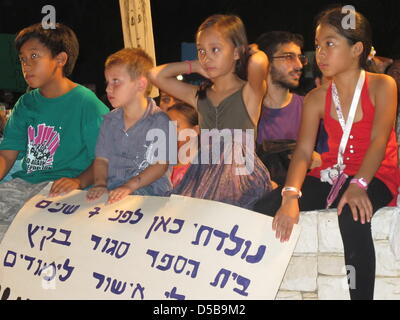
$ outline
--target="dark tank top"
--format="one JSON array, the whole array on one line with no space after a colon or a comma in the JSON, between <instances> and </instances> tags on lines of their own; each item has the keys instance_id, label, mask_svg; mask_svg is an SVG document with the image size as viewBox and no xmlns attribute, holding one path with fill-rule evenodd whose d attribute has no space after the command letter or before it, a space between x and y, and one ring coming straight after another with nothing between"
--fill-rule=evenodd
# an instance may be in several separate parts
<instances>
[{"instance_id":1,"label":"dark tank top","mask_svg":"<svg viewBox=\"0 0 400 320\"><path fill-rule=\"evenodd\" d=\"M256 127L253 123L249 115L243 100L243 87L220 102L219 106L213 106L212 102L208 98L206 94L203 94L204 98L200 98L201 95L199 95L197 106L199 115L199 125L201 129L220 129L218 130L227 129L251 129L256 130Z\"/></svg>"}]
</instances>

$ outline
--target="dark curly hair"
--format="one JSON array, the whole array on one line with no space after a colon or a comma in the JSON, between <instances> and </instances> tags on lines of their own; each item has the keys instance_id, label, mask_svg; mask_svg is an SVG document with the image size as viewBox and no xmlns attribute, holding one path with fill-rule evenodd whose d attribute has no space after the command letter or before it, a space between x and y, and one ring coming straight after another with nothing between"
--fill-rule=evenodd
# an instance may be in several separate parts
<instances>
[{"instance_id":1,"label":"dark curly hair","mask_svg":"<svg viewBox=\"0 0 400 320\"><path fill-rule=\"evenodd\" d=\"M55 25L55 29L44 29L41 23L38 23L23 29L19 32L15 40L15 45L18 53L25 42L31 39L36 39L41 42L44 46L50 50L53 57L57 56L59 53L64 52L68 55L68 59L63 69L63 75L67 77L71 75L75 66L79 53L79 43L75 33L72 29L65 25L58 23Z\"/></svg>"},{"instance_id":2,"label":"dark curly hair","mask_svg":"<svg viewBox=\"0 0 400 320\"><path fill-rule=\"evenodd\" d=\"M257 39L256 42L260 50L266 53L270 61L275 54L280 44L294 43L302 49L304 44L304 39L302 35L289 32L285 31L272 31L261 34Z\"/></svg>"}]
</instances>

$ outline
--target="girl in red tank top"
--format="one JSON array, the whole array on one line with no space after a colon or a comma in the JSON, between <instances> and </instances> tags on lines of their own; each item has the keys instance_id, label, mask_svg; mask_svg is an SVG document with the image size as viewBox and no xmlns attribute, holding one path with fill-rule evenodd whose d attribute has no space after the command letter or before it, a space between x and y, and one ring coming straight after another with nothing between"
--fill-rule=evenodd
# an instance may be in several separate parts
<instances>
[{"instance_id":1,"label":"girl in red tank top","mask_svg":"<svg viewBox=\"0 0 400 320\"><path fill-rule=\"evenodd\" d=\"M273 228L276 232L276 237L284 241L289 239L294 224L298 222L300 211L319 210L327 207L337 208L339 226L343 242L346 266L354 266L356 287L349 287L351 299L372 299L374 292L375 270L375 255L370 222L373 215L380 208L389 205L394 205L398 192L400 177L394 128L397 100L396 81L387 75L368 73L369 56L372 48L371 32L369 22L363 15L354 11L342 13L342 8L338 7L323 12L317 19L315 42L316 48L316 61L324 76L332 80L310 92L305 98L299 135L284 187L275 190L255 204L254 210L274 216ZM306 176L316 139L319 124L322 118L328 135L329 151L322 154L322 166L314 169ZM349 26L348 13L354 16L354 26Z\"/></svg>"},{"instance_id":2,"label":"girl in red tank top","mask_svg":"<svg viewBox=\"0 0 400 320\"><path fill-rule=\"evenodd\" d=\"M350 176L355 176L360 168L367 151L371 143L371 136L375 113L375 107L372 102L369 93L368 81L369 77L367 73L361 96L361 101L362 119L353 124L348 144L344 154L344 163L346 164L345 173ZM332 100L332 83L330 83L326 95L324 119L325 129L328 135L328 141L329 151L322 154L321 158L322 162L322 166L318 168L314 168L309 174L320 179L320 171L333 166L336 162L341 137L343 133L342 129L338 121L331 116ZM396 201L398 193L398 188L400 179L397 161L397 144L394 130L392 128L387 144L384 157L379 167L374 176L380 179L391 191L393 198L388 206L396 206Z\"/></svg>"}]
</instances>

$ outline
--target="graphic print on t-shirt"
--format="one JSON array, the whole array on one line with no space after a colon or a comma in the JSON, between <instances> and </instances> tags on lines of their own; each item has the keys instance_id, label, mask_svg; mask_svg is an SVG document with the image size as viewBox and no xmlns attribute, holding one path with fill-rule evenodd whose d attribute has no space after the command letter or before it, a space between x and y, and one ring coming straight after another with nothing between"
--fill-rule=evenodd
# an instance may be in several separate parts
<instances>
[{"instance_id":1,"label":"graphic print on t-shirt","mask_svg":"<svg viewBox=\"0 0 400 320\"><path fill-rule=\"evenodd\" d=\"M54 126L46 126L46 124L38 124L36 132L34 127L29 126L28 131L28 147L26 159L27 171L28 174L35 171L48 170L53 168L54 155L58 148L60 144L60 134L54 130Z\"/></svg>"}]
</instances>

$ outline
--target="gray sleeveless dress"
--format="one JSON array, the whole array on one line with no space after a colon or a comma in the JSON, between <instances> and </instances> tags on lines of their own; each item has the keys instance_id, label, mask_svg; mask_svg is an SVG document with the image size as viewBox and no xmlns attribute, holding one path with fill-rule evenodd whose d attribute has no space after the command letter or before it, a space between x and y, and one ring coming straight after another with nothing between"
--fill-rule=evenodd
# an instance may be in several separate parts
<instances>
[{"instance_id":1,"label":"gray sleeveless dress","mask_svg":"<svg viewBox=\"0 0 400 320\"><path fill-rule=\"evenodd\" d=\"M249 116L242 97L243 87L222 101L216 108L206 96L198 99L199 124L201 129L200 146L196 159L189 168L179 185L177 185L171 193L192 197L218 201L246 208L251 210L255 202L264 195L272 190L269 173L260 159L256 156L254 147L256 128Z\"/></svg>"}]
</instances>

